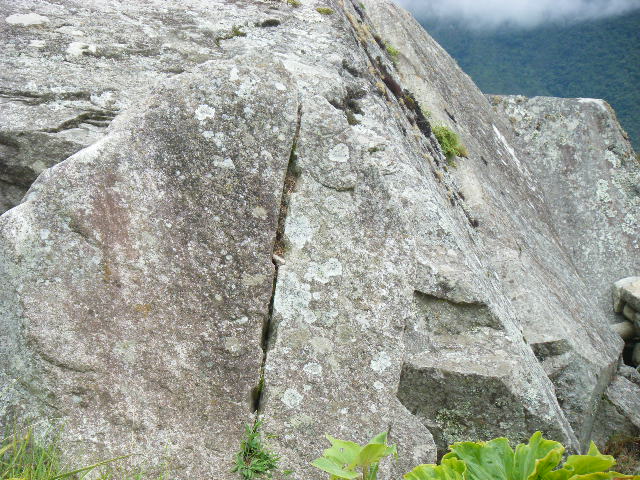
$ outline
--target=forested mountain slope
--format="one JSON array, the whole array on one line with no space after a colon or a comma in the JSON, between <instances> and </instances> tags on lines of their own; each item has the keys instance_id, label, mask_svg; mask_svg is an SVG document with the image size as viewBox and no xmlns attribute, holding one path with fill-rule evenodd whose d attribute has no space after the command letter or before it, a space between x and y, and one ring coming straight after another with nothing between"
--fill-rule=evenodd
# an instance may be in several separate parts
<instances>
[{"instance_id":1,"label":"forested mountain slope","mask_svg":"<svg viewBox=\"0 0 640 480\"><path fill-rule=\"evenodd\" d=\"M636 150L640 147L640 32L640 9L633 14L570 25L557 24L528 30L505 29L498 31L475 31L459 25L426 18L421 19L422 25L458 62L463 69L485 93L518 94L530 96L583 97L604 99L614 107L621 123L630 136Z\"/></svg>"}]
</instances>

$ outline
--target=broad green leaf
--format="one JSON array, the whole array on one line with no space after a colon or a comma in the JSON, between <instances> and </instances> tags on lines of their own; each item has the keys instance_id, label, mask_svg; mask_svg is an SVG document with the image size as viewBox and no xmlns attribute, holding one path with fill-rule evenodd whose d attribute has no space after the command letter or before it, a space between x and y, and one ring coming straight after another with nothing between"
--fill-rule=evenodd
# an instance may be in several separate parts
<instances>
[{"instance_id":1,"label":"broad green leaf","mask_svg":"<svg viewBox=\"0 0 640 480\"><path fill-rule=\"evenodd\" d=\"M335 477L342 479L352 480L357 478L360 476L358 472L344 470L341 465L338 464L328 458L321 457L313 461L311 464L317 468L326 472Z\"/></svg>"},{"instance_id":2,"label":"broad green leaf","mask_svg":"<svg viewBox=\"0 0 640 480\"><path fill-rule=\"evenodd\" d=\"M440 465L423 464L416 467L410 472L402 476L406 480L463 480L466 469L465 464L463 461L452 458L447 459L443 459Z\"/></svg>"},{"instance_id":3,"label":"broad green leaf","mask_svg":"<svg viewBox=\"0 0 640 480\"><path fill-rule=\"evenodd\" d=\"M516 447L514 458L514 480L536 480L543 477L554 469L558 465L562 458L564 452L564 448L559 442L543 439L541 432L535 432L530 439L528 445L520 444Z\"/></svg>"},{"instance_id":4,"label":"broad green leaf","mask_svg":"<svg viewBox=\"0 0 640 480\"><path fill-rule=\"evenodd\" d=\"M456 458L465 462L467 467L466 480L522 480L514 475L513 477L514 453L506 438L498 438L488 442L459 442L449 447L451 451L443 457L443 461L446 459Z\"/></svg>"},{"instance_id":5,"label":"broad green leaf","mask_svg":"<svg viewBox=\"0 0 640 480\"><path fill-rule=\"evenodd\" d=\"M331 448L324 450L323 455L324 457L332 459L341 466L353 464L362 449L361 446L353 442L340 440L327 435L326 438L331 442L332 446Z\"/></svg>"},{"instance_id":6,"label":"broad green leaf","mask_svg":"<svg viewBox=\"0 0 640 480\"><path fill-rule=\"evenodd\" d=\"M371 443L363 448L359 453L354 461L350 466L352 468L356 466L368 466L379 461L386 456L386 452L388 448L385 444Z\"/></svg>"},{"instance_id":7,"label":"broad green leaf","mask_svg":"<svg viewBox=\"0 0 640 480\"><path fill-rule=\"evenodd\" d=\"M640 480L640 475L637 476L621 474L616 472L610 471L612 472L596 472L583 475L576 475L570 478L573 480L600 480L623 479L627 479Z\"/></svg>"},{"instance_id":8,"label":"broad green leaf","mask_svg":"<svg viewBox=\"0 0 640 480\"><path fill-rule=\"evenodd\" d=\"M572 455L568 457L563 467L570 467L572 470L574 475L581 475L599 472L605 472L615 465L616 462L613 456L601 454L593 442L591 442L591 446L587 455Z\"/></svg>"},{"instance_id":9,"label":"broad green leaf","mask_svg":"<svg viewBox=\"0 0 640 480\"><path fill-rule=\"evenodd\" d=\"M370 440L369 444L386 444L387 438L387 432L382 432L374 437Z\"/></svg>"}]
</instances>

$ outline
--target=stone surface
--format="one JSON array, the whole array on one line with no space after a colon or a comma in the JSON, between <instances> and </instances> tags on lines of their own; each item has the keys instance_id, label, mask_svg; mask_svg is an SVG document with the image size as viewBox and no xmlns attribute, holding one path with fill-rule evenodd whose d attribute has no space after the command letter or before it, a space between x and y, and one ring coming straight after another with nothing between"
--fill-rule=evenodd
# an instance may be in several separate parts
<instances>
[{"instance_id":1,"label":"stone surface","mask_svg":"<svg viewBox=\"0 0 640 480\"><path fill-rule=\"evenodd\" d=\"M120 117L104 139L45 172L32 187L24 202L0 218L0 385L11 385L5 426L41 417L63 422L66 450L103 458L123 453L141 454L129 460L154 469L167 457L181 478L225 478L232 465L245 422L252 421L253 392L259 382L263 355L262 335L271 296L274 271L271 258L284 179L295 132L298 98L281 63L261 57L239 58L206 64L193 73L175 77Z\"/></svg>"},{"instance_id":2,"label":"stone surface","mask_svg":"<svg viewBox=\"0 0 640 480\"><path fill-rule=\"evenodd\" d=\"M636 336L636 329L634 325L631 321L620 322L612 325L612 329L618 333L623 340L630 340Z\"/></svg>"},{"instance_id":3,"label":"stone surface","mask_svg":"<svg viewBox=\"0 0 640 480\"><path fill-rule=\"evenodd\" d=\"M0 41L3 53L0 59L0 213L17 204L30 185L41 172L101 138L116 114L137 99L147 95L154 85L182 72L189 71L209 60L220 58L223 46L237 42L230 34L234 25L267 16L268 4L248 1L241 9L233 2L218 2L213 12L210 3L203 0L190 0L183 2L108 2L73 0L55 3L42 0L8 0L0 2Z\"/></svg>"},{"instance_id":4,"label":"stone surface","mask_svg":"<svg viewBox=\"0 0 640 480\"><path fill-rule=\"evenodd\" d=\"M608 314L613 322L609 293L611 284L621 278L637 274L640 270L640 165L625 133L620 126L611 107L604 100L588 99L562 99L543 97L527 98L519 96L489 96L497 111L507 116L516 133L514 141L528 156L528 168L536 178L547 203L554 207L548 212L549 219L578 272L595 296L602 311Z\"/></svg>"},{"instance_id":5,"label":"stone surface","mask_svg":"<svg viewBox=\"0 0 640 480\"><path fill-rule=\"evenodd\" d=\"M613 300L614 310L619 313L622 312L624 315L625 308L628 307L626 317L631 316L630 320L634 320L633 316L628 312L631 311L640 312L640 277L628 277L623 279L616 281L613 288Z\"/></svg>"},{"instance_id":6,"label":"stone surface","mask_svg":"<svg viewBox=\"0 0 640 480\"><path fill-rule=\"evenodd\" d=\"M507 299L509 314L497 313L508 332L520 331L554 384L555 393L583 448L587 446L595 409L617 363L622 341L609 329L604 330L608 318L594 303L594 288L586 288L582 274L576 269L573 254L565 248L565 238L559 235L551 212L558 208L558 199L545 197L539 178L539 172L531 171L532 154L524 148L504 115L494 111L486 98L459 67L407 12L384 0L365 0L364 4L382 44L388 43L398 49L397 77L402 85L413 93L423 110L431 113L431 123L445 125L457 132L469 152L468 159L458 159L454 167L436 169L452 202L468 219L473 228L474 252L482 266L473 266L470 273L459 265L452 265L446 275L455 278L467 277L472 284L484 277L499 283L499 295L490 294L492 300ZM637 261L628 256L607 258L607 268L619 272L618 263ZM441 271L447 262L440 256L431 259L433 271ZM583 139L576 134L567 141L581 145ZM604 293L611 287L609 282L599 286ZM615 118L610 114L609 122L616 127ZM584 241L589 242L589 232L584 232Z\"/></svg>"},{"instance_id":7,"label":"stone surface","mask_svg":"<svg viewBox=\"0 0 640 480\"><path fill-rule=\"evenodd\" d=\"M621 376L616 376L606 391L598 413L593 436L594 441L602 448L611 437L622 435L633 437L640 435L640 387Z\"/></svg>"},{"instance_id":8,"label":"stone surface","mask_svg":"<svg viewBox=\"0 0 640 480\"><path fill-rule=\"evenodd\" d=\"M0 3L2 16L38 14L49 19L36 24L4 23L3 108L13 120L3 127L4 182L27 183L38 173L30 159L40 157L43 169L62 159L44 153L90 146L42 173L22 203L0 217L0 384L11 384L2 420L29 416L66 422L65 441L79 453L88 448L101 457L130 451L132 434L140 456L131 461L158 464L167 444L175 478L236 478L228 470L255 408L272 436L269 442L295 480L327 478L308 464L328 446L323 434L363 442L384 430L400 448L400 460L383 465L381 476L397 479L418 463L433 461L451 442L506 435L519 442L540 428L575 452L589 444L600 400L617 367L622 345L552 220L553 200L546 197L511 126L458 67L407 13L385 0L329 2L335 13L323 16L315 9L328 3L309 0L297 9L284 2L219 0L128 2L22 0ZM459 132L470 156L448 165L423 113ZM113 117L91 125L82 114L96 110ZM401 50L395 65L386 53L385 41ZM83 130L70 147L68 130ZM268 19L281 22L264 28Z\"/></svg>"},{"instance_id":9,"label":"stone surface","mask_svg":"<svg viewBox=\"0 0 640 480\"><path fill-rule=\"evenodd\" d=\"M640 373L637 369L627 365L621 364L618 370L618 374L623 377L640 387Z\"/></svg>"}]
</instances>

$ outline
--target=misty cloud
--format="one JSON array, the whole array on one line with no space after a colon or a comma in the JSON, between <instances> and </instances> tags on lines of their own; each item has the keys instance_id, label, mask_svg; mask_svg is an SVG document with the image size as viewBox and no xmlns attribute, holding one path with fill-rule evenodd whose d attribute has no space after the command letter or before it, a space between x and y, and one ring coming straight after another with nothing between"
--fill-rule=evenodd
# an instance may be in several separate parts
<instances>
[{"instance_id":1,"label":"misty cloud","mask_svg":"<svg viewBox=\"0 0 640 480\"><path fill-rule=\"evenodd\" d=\"M533 27L546 23L565 21L578 21L608 17L628 12L640 8L640 0L395 0L401 5L412 12L417 19L431 19L435 18L451 21L458 21L469 27L481 29L507 26L522 27Z\"/></svg>"}]
</instances>

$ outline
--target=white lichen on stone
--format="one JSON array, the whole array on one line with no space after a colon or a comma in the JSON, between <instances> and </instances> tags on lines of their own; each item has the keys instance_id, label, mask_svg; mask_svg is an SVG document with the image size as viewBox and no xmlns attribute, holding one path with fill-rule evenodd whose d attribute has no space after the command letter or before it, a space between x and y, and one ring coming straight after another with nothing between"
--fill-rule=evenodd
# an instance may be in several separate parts
<instances>
[{"instance_id":1,"label":"white lichen on stone","mask_svg":"<svg viewBox=\"0 0 640 480\"><path fill-rule=\"evenodd\" d=\"M231 169L236 169L235 165L231 159L232 158L226 157L228 158L214 160L213 165L220 168Z\"/></svg>"},{"instance_id":2,"label":"white lichen on stone","mask_svg":"<svg viewBox=\"0 0 640 480\"><path fill-rule=\"evenodd\" d=\"M94 54L98 51L96 45L84 43L85 42L73 42L69 44L66 50L67 55L72 56L78 57L87 54Z\"/></svg>"},{"instance_id":3,"label":"white lichen on stone","mask_svg":"<svg viewBox=\"0 0 640 480\"><path fill-rule=\"evenodd\" d=\"M347 145L343 143L341 143L334 146L330 151L328 157L330 161L341 163L347 162L350 158L349 149Z\"/></svg>"},{"instance_id":4,"label":"white lichen on stone","mask_svg":"<svg viewBox=\"0 0 640 480\"><path fill-rule=\"evenodd\" d=\"M382 372L388 368L392 365L391 359L388 354L388 353L383 351L378 354L375 358L371 360L370 365L373 370L377 372Z\"/></svg>"},{"instance_id":5,"label":"white lichen on stone","mask_svg":"<svg viewBox=\"0 0 640 480\"><path fill-rule=\"evenodd\" d=\"M291 408L295 408L300 405L303 399L303 395L293 388L290 388L285 391L281 401L288 407Z\"/></svg>"},{"instance_id":6,"label":"white lichen on stone","mask_svg":"<svg viewBox=\"0 0 640 480\"><path fill-rule=\"evenodd\" d=\"M293 216L291 215L287 218L285 231L287 238L292 245L298 249L302 249L307 242L313 237L314 231L308 218L304 216L297 215Z\"/></svg>"},{"instance_id":7,"label":"white lichen on stone","mask_svg":"<svg viewBox=\"0 0 640 480\"><path fill-rule=\"evenodd\" d=\"M50 21L48 17L40 15L36 13L29 13L27 14L14 14L6 17L5 21L11 25L30 26L42 25Z\"/></svg>"},{"instance_id":8,"label":"white lichen on stone","mask_svg":"<svg viewBox=\"0 0 640 480\"><path fill-rule=\"evenodd\" d=\"M210 106L205 104L201 104L196 108L195 113L196 119L202 124L209 120L213 120L215 117L215 113L216 113L214 108Z\"/></svg>"},{"instance_id":9,"label":"white lichen on stone","mask_svg":"<svg viewBox=\"0 0 640 480\"><path fill-rule=\"evenodd\" d=\"M324 284L328 283L332 277L341 276L342 274L342 263L336 258L331 258L321 265L315 262L311 262L308 270L305 276L305 280L312 280Z\"/></svg>"},{"instance_id":10,"label":"white lichen on stone","mask_svg":"<svg viewBox=\"0 0 640 480\"><path fill-rule=\"evenodd\" d=\"M266 220L267 216L268 213L266 209L260 206L257 206L252 209L251 213L253 217L258 218L262 220Z\"/></svg>"},{"instance_id":11,"label":"white lichen on stone","mask_svg":"<svg viewBox=\"0 0 640 480\"><path fill-rule=\"evenodd\" d=\"M577 98L578 102L584 104L594 104L603 109L606 110L606 107L604 101L600 99L586 98Z\"/></svg>"},{"instance_id":12,"label":"white lichen on stone","mask_svg":"<svg viewBox=\"0 0 640 480\"><path fill-rule=\"evenodd\" d=\"M321 375L322 371L322 368L320 364L316 363L308 363L303 367L303 371L311 375Z\"/></svg>"},{"instance_id":13,"label":"white lichen on stone","mask_svg":"<svg viewBox=\"0 0 640 480\"><path fill-rule=\"evenodd\" d=\"M242 351L242 341L239 339L235 337L229 337L224 339L224 346L225 350L226 350L232 354L236 354Z\"/></svg>"},{"instance_id":14,"label":"white lichen on stone","mask_svg":"<svg viewBox=\"0 0 640 480\"><path fill-rule=\"evenodd\" d=\"M310 285L301 281L295 273L282 269L279 276L278 285L274 300L274 311L280 314L285 321L294 321L298 322L301 320L310 325L316 321L315 313L308 307L312 297Z\"/></svg>"}]
</instances>

